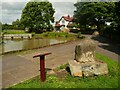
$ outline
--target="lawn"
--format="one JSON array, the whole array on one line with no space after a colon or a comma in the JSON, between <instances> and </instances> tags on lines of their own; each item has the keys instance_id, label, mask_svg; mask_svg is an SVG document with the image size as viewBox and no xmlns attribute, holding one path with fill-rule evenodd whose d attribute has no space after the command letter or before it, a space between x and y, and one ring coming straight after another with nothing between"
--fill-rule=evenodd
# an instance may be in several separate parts
<instances>
[{"instance_id":1,"label":"lawn","mask_svg":"<svg viewBox=\"0 0 120 90\"><path fill-rule=\"evenodd\" d=\"M40 34L36 34L32 37L35 38L57 38L59 41L59 39L62 40L70 41L82 39L83 38L77 38L77 35L64 32L45 32Z\"/></svg>"},{"instance_id":2,"label":"lawn","mask_svg":"<svg viewBox=\"0 0 120 90\"><path fill-rule=\"evenodd\" d=\"M4 30L5 34L25 34L25 31L23 30Z\"/></svg>"},{"instance_id":3,"label":"lawn","mask_svg":"<svg viewBox=\"0 0 120 90\"><path fill-rule=\"evenodd\" d=\"M53 75L47 75L46 80L44 83L40 82L39 77L39 76L33 78L22 83L16 85L9 88L7 89L20 88L118 88L118 78L120 75L120 73L118 76L118 62L116 62L116 61L109 58L103 55L97 53L96 55L97 59L101 59L102 60L108 64L109 73L108 75L100 76L90 77L86 77L82 78L76 77L71 76L69 73L65 75L65 78L63 79L61 79ZM58 68L56 69L59 70L65 68L66 65L63 65Z\"/></svg>"}]
</instances>

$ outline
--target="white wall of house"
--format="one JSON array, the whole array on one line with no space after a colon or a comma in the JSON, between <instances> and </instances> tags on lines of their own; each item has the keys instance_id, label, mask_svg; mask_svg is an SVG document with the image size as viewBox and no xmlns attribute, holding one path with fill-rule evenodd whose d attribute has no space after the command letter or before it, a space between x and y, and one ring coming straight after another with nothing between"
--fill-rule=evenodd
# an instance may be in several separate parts
<instances>
[{"instance_id":1,"label":"white wall of house","mask_svg":"<svg viewBox=\"0 0 120 90\"><path fill-rule=\"evenodd\" d=\"M61 25L65 25L66 28L67 26L69 22L69 21L64 20L64 18L62 18L59 23Z\"/></svg>"}]
</instances>

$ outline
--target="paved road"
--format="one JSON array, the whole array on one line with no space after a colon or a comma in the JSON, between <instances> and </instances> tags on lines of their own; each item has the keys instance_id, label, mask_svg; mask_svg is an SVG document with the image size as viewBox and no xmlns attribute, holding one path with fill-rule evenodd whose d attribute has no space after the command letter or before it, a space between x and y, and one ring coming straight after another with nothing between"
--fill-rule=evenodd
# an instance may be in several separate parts
<instances>
[{"instance_id":1,"label":"paved road","mask_svg":"<svg viewBox=\"0 0 120 90\"><path fill-rule=\"evenodd\" d=\"M78 40L77 42L67 43L63 45L64 44L53 46L48 47L39 49L34 52L32 52L28 54L11 55L7 55L3 56L2 63L2 71L3 69L2 76L3 76L2 79L3 82L2 83L3 85L1 86L6 87L12 85L25 80L35 76L39 74L39 58L37 58L33 59L33 55L45 52L52 52L52 54L47 56L46 59L46 67L52 69L50 68L54 68L60 65L68 62L68 60L73 60L74 58L74 51L75 45L79 43Z\"/></svg>"},{"instance_id":2,"label":"paved road","mask_svg":"<svg viewBox=\"0 0 120 90\"><path fill-rule=\"evenodd\" d=\"M35 50L26 54L11 55L11 54L3 56L2 57L2 85L3 87L7 87L11 85L13 85L20 82L31 78L39 74L39 58L37 58L33 59L33 55L45 52L52 52L52 54L47 56L46 59L46 68L50 68L51 69L56 67L62 64L66 63L70 60L73 60L74 58L74 54L75 46L81 41L73 41L75 42L71 42L64 44L57 45L43 48ZM100 47L100 45L108 45L107 43L103 43L99 41L94 39L97 45L97 49L96 51L109 57L115 60L119 60L118 55L118 51L117 53L118 48L117 47L113 45L114 48L116 52L114 52L110 50ZM86 36L91 38L91 36L87 36L89 35Z\"/></svg>"}]
</instances>

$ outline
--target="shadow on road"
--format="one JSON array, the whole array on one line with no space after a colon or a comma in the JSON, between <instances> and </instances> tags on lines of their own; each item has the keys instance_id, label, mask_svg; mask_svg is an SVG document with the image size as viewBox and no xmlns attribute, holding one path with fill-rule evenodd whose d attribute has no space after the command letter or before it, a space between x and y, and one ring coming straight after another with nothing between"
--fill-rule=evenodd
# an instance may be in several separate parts
<instances>
[{"instance_id":1,"label":"shadow on road","mask_svg":"<svg viewBox=\"0 0 120 90\"><path fill-rule=\"evenodd\" d=\"M116 44L115 42L105 38L101 36L94 36L90 38L92 39L99 42L99 45L98 46L104 49L108 50L117 54L120 55L120 49L117 42Z\"/></svg>"}]
</instances>

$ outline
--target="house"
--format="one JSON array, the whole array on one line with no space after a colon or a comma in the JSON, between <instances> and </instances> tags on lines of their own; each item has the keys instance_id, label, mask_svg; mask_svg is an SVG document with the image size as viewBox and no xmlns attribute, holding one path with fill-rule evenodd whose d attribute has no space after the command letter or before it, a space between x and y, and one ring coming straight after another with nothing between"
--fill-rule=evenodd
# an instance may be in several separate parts
<instances>
[{"instance_id":1,"label":"house","mask_svg":"<svg viewBox=\"0 0 120 90\"><path fill-rule=\"evenodd\" d=\"M59 21L56 21L55 26L56 31L59 31L63 28L67 28L68 24L72 24L73 18L74 17L70 17L69 15L67 16L62 16Z\"/></svg>"}]
</instances>

